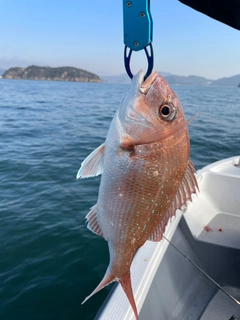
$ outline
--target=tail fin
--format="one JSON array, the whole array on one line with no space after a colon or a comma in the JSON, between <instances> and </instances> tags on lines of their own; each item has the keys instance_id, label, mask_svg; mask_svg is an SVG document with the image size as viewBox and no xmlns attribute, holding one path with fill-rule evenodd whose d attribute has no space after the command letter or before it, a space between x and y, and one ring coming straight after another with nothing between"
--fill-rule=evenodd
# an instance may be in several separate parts
<instances>
[{"instance_id":1,"label":"tail fin","mask_svg":"<svg viewBox=\"0 0 240 320\"><path fill-rule=\"evenodd\" d=\"M139 320L138 315L138 314L134 298L132 288L130 276L130 271L122 278L121 279L117 279L112 273L107 270L102 280L92 293L88 296L85 299L82 303L83 304L91 297L96 293L106 286L112 282L118 280L121 285L130 303L136 318L136 320Z\"/></svg>"},{"instance_id":2,"label":"tail fin","mask_svg":"<svg viewBox=\"0 0 240 320\"><path fill-rule=\"evenodd\" d=\"M136 320L138 320L138 313L134 298L132 288L130 274L130 270L123 278L119 279L119 283L120 283L130 303L136 318Z\"/></svg>"},{"instance_id":3,"label":"tail fin","mask_svg":"<svg viewBox=\"0 0 240 320\"><path fill-rule=\"evenodd\" d=\"M99 284L91 294L85 298L85 300L80 304L83 304L91 297L96 293L106 286L112 282L116 280L116 277L109 272L108 269L107 270L102 280Z\"/></svg>"}]
</instances>

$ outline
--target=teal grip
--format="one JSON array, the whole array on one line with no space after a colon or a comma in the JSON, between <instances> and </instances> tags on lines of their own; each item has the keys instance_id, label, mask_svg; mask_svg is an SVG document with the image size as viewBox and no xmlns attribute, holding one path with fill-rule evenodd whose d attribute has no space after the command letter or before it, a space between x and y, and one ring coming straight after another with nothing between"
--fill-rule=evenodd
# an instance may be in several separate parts
<instances>
[{"instance_id":1,"label":"teal grip","mask_svg":"<svg viewBox=\"0 0 240 320\"><path fill-rule=\"evenodd\" d=\"M129 1L123 0L123 14L124 36L124 44L129 48L135 51L142 50L150 44L152 40L152 19L150 11L150 0L133 0Z\"/></svg>"}]
</instances>

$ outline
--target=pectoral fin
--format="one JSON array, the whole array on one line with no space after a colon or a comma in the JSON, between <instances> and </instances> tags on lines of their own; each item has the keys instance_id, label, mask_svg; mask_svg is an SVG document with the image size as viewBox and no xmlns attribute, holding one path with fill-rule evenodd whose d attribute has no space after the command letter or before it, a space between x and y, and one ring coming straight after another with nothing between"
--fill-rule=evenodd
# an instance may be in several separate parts
<instances>
[{"instance_id":1,"label":"pectoral fin","mask_svg":"<svg viewBox=\"0 0 240 320\"><path fill-rule=\"evenodd\" d=\"M103 164L104 152L105 144L103 143L96 149L83 161L79 170L77 174L76 179L83 178L91 177L96 176L102 174L103 170Z\"/></svg>"}]
</instances>

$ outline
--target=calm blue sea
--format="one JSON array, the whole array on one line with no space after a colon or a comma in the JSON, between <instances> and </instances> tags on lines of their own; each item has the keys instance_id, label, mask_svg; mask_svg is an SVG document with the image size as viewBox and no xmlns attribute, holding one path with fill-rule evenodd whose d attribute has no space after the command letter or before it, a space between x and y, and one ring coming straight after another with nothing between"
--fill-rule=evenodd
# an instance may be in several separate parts
<instances>
[{"instance_id":1,"label":"calm blue sea","mask_svg":"<svg viewBox=\"0 0 240 320\"><path fill-rule=\"evenodd\" d=\"M103 302L111 287L104 289L83 305L81 303L100 281L108 264L108 255L107 242L87 230L84 218L90 207L96 203L99 181L99 177L76 181L75 177L81 162L91 151L104 141L112 117L128 88L128 85L75 83L13 80L0 79L0 320L22 319L27 320L66 320L92 320ZM191 141L191 157L197 169L219 159L240 154L240 88L178 86L173 88L179 96L188 119L195 115L201 108L201 113L189 126Z\"/></svg>"}]
</instances>

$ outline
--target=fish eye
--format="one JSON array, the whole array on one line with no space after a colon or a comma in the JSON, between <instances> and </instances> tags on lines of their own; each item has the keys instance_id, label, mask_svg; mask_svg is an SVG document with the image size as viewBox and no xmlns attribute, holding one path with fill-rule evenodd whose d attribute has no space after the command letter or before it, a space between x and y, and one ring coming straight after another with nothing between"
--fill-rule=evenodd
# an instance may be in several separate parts
<instances>
[{"instance_id":1,"label":"fish eye","mask_svg":"<svg viewBox=\"0 0 240 320\"><path fill-rule=\"evenodd\" d=\"M170 103L166 104L166 103L162 105L161 105L159 109L159 112L160 116L163 120L167 120L170 121L174 119L176 115L177 111L175 107L171 104Z\"/></svg>"},{"instance_id":2,"label":"fish eye","mask_svg":"<svg viewBox=\"0 0 240 320\"><path fill-rule=\"evenodd\" d=\"M169 106L165 105L161 108L161 114L163 117L167 117L170 113L171 112Z\"/></svg>"}]
</instances>

